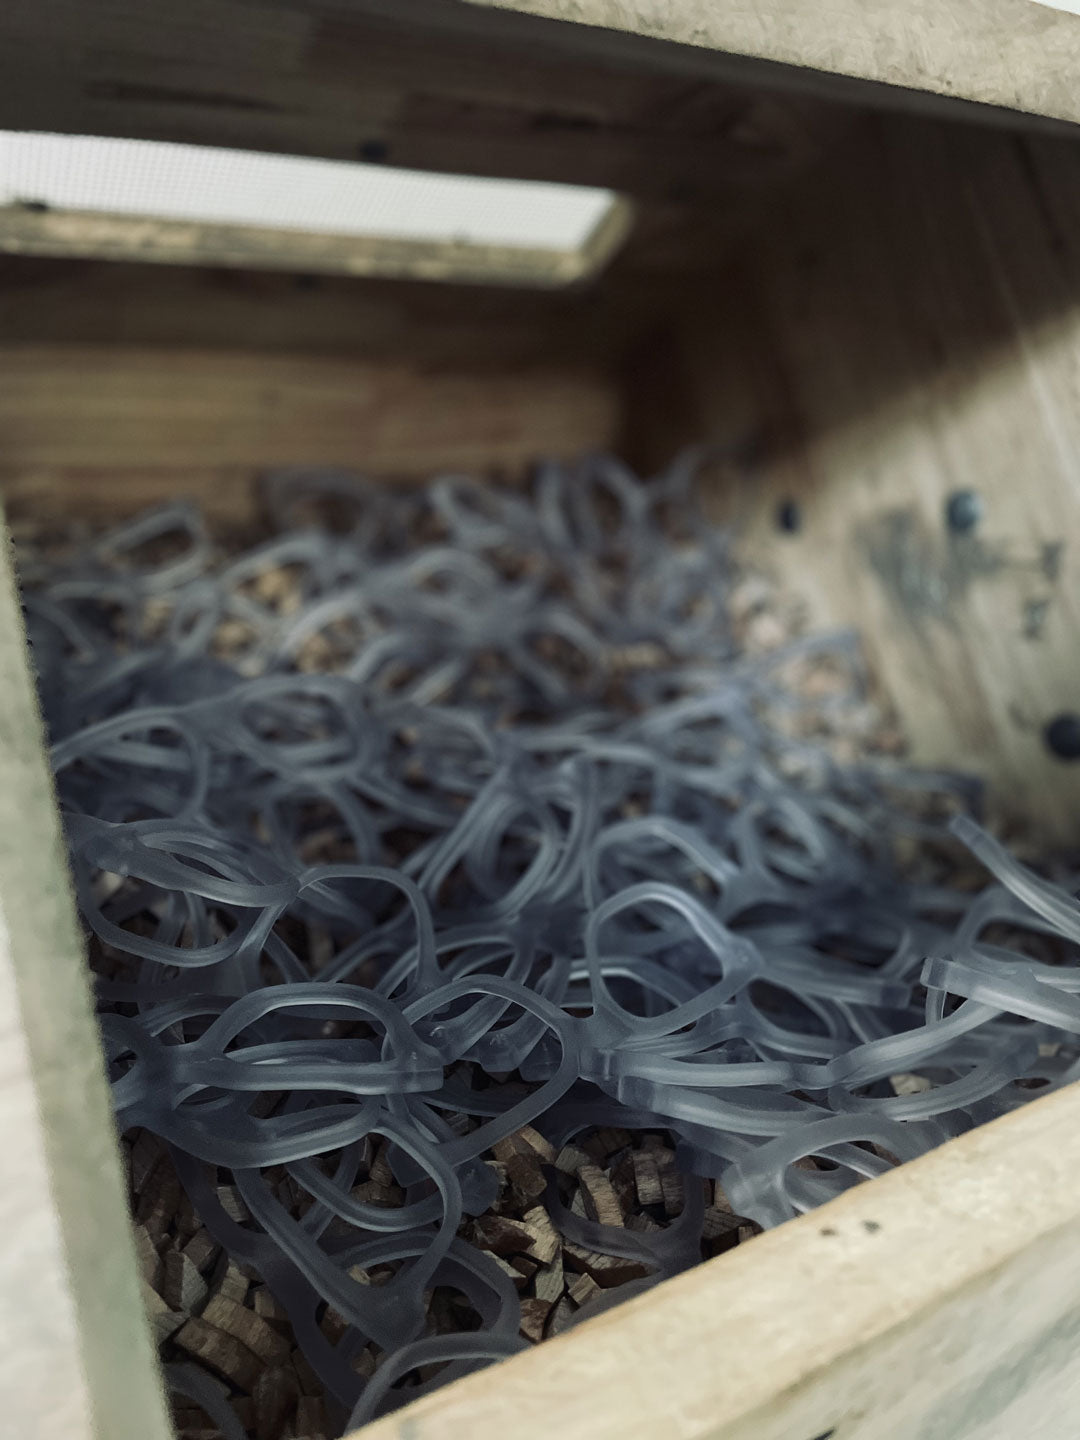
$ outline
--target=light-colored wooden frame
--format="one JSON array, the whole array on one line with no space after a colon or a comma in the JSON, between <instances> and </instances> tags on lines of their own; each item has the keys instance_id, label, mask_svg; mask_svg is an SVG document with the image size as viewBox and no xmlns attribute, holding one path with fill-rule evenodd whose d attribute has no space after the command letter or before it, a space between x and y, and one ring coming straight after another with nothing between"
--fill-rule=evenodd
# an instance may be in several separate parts
<instances>
[{"instance_id":1,"label":"light-colored wooden frame","mask_svg":"<svg viewBox=\"0 0 1080 1440\"><path fill-rule=\"evenodd\" d=\"M0 1432L30 1440L166 1440L170 1430L140 1296L126 1196L84 956L67 877L67 870L6 533L0 549L0 1137L3 1141L0 1190Z\"/></svg>"},{"instance_id":2,"label":"light-colored wooden frame","mask_svg":"<svg viewBox=\"0 0 1080 1440\"><path fill-rule=\"evenodd\" d=\"M327 235L250 226L197 223L138 216L62 210L39 211L23 205L0 206L0 253L252 269L287 270L300 273L412 279L470 284L494 284L546 289L582 283L598 275L626 238L632 225L633 207L623 196L617 198L582 245L566 250L449 242L428 242L388 237Z\"/></svg>"}]
</instances>

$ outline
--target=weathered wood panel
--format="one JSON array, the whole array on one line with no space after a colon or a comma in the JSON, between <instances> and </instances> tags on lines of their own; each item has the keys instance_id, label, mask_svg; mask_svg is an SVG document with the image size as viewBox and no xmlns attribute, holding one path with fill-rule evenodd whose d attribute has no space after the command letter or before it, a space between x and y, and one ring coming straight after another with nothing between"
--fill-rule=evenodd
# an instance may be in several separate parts
<instances>
[{"instance_id":1,"label":"weathered wood panel","mask_svg":"<svg viewBox=\"0 0 1080 1440\"><path fill-rule=\"evenodd\" d=\"M807 597L815 624L858 624L922 763L963 765L987 776L996 812L1027 819L1041 834L1071 843L1080 840L1080 767L1055 757L1045 745L1043 729L1059 712L1080 710L1074 653L1080 618L1080 267L1077 220L1080 151L1073 145L910 122L869 131L862 163L789 200L741 266L716 280L711 306L699 297L683 364L698 405L697 433L760 451L738 482L727 469L717 490L718 508L743 526L750 551ZM956 533L946 519L951 495L974 491L981 516L971 532ZM779 506L789 500L798 506L798 533L778 527Z\"/></svg>"},{"instance_id":2,"label":"weathered wood panel","mask_svg":"<svg viewBox=\"0 0 1080 1440\"><path fill-rule=\"evenodd\" d=\"M615 385L600 372L584 367L473 371L396 363L376 364L346 358L250 352L157 350L117 346L23 346L0 347L0 470L87 468L91 470L229 469L296 464L353 466L376 472L423 474L443 468L517 467L542 454L569 454L610 443L617 427L618 399Z\"/></svg>"},{"instance_id":3,"label":"weathered wood panel","mask_svg":"<svg viewBox=\"0 0 1080 1440\"><path fill-rule=\"evenodd\" d=\"M7 539L0 551L0 1061L0 1131L4 1141L0 1171L0 1335L0 1427L6 1435L59 1440L165 1440L169 1427L141 1305L112 1113L55 807L12 573Z\"/></svg>"}]
</instances>

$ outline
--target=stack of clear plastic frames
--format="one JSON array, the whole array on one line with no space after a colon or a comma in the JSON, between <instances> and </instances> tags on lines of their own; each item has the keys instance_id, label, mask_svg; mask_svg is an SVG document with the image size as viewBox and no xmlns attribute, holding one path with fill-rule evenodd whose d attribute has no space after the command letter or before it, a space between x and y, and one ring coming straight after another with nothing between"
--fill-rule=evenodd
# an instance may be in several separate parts
<instances>
[{"instance_id":1,"label":"stack of clear plastic frames","mask_svg":"<svg viewBox=\"0 0 1080 1440\"><path fill-rule=\"evenodd\" d=\"M267 489L273 537L239 557L220 556L192 508L173 505L53 558L23 557L24 597L80 908L89 933L118 1120L164 1137L195 1209L218 1243L268 1284L343 1420L357 1423L419 1393L394 1387L418 1367L443 1364L431 1386L519 1349L520 1299L503 1269L464 1237L496 1195L490 1147L528 1122L558 1147L596 1124L670 1131L687 1183L684 1213L663 1231L637 1234L572 1215L551 1183L544 1204L567 1240L646 1263L652 1284L701 1258L702 1179L720 1180L737 1212L770 1227L1077 1075L1080 1062L1080 908L1067 892L1021 868L967 817L954 830L998 882L978 895L899 871L893 841L936 833L900 791L967 808L971 787L948 777L836 765L799 717L863 703L862 678L852 637L805 639L757 659L740 653L731 617L729 541L695 511L690 459L646 484L605 458L541 469L530 489L498 490L453 477L404 493L325 474L279 475ZM384 1142L404 1203L383 1209L353 1195L372 1136ZM432 1334L427 1301L436 1286L467 1296L479 1328ZM811 704L786 683L792 670L826 663L843 682ZM251 1219L226 1215L214 1182L227 1169ZM197 1371L179 1365L176 1387L221 1408ZM347 1327L332 1344L318 1323L329 1303ZM279 1198L282 1174L307 1198L300 1216ZM353 1362L371 1344L384 1358L368 1382ZM393 1272L378 1288L356 1278L375 1264Z\"/></svg>"}]
</instances>

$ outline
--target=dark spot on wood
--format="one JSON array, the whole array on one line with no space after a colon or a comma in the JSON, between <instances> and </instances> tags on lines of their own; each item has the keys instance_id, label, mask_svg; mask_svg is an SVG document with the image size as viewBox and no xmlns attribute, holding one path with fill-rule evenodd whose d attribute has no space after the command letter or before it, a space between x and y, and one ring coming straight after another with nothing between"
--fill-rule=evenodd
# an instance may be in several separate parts
<instances>
[{"instance_id":1,"label":"dark spot on wood","mask_svg":"<svg viewBox=\"0 0 1080 1440\"><path fill-rule=\"evenodd\" d=\"M361 142L358 148L358 157L362 162L370 164L381 164L386 163L389 157L389 145L384 139L376 138L370 138Z\"/></svg>"},{"instance_id":2,"label":"dark spot on wood","mask_svg":"<svg viewBox=\"0 0 1080 1440\"><path fill-rule=\"evenodd\" d=\"M779 503L776 513L776 524L778 529L789 534L798 533L802 527L803 519L800 505L794 499L785 499Z\"/></svg>"},{"instance_id":3,"label":"dark spot on wood","mask_svg":"<svg viewBox=\"0 0 1080 1440\"><path fill-rule=\"evenodd\" d=\"M84 95L88 98L113 101L224 109L236 111L281 114L289 113L288 108L264 100L222 92L201 91L123 81L93 81L84 86Z\"/></svg>"},{"instance_id":4,"label":"dark spot on wood","mask_svg":"<svg viewBox=\"0 0 1080 1440\"><path fill-rule=\"evenodd\" d=\"M1064 541L1045 542L1042 548L1041 559L1041 568L1046 579L1051 583L1056 582L1060 575L1064 548Z\"/></svg>"},{"instance_id":5,"label":"dark spot on wood","mask_svg":"<svg viewBox=\"0 0 1080 1440\"><path fill-rule=\"evenodd\" d=\"M878 1233L882 1228L881 1224L873 1220L865 1220L862 1222L864 1230L868 1233Z\"/></svg>"},{"instance_id":6,"label":"dark spot on wood","mask_svg":"<svg viewBox=\"0 0 1080 1440\"><path fill-rule=\"evenodd\" d=\"M1080 716L1072 712L1063 712L1048 722L1043 733L1046 746L1058 759L1073 761L1080 759Z\"/></svg>"},{"instance_id":7,"label":"dark spot on wood","mask_svg":"<svg viewBox=\"0 0 1080 1440\"><path fill-rule=\"evenodd\" d=\"M1022 627L1023 638L1036 641L1041 639L1044 631L1047 617L1049 612L1050 602L1046 597L1027 601L1024 605Z\"/></svg>"},{"instance_id":8,"label":"dark spot on wood","mask_svg":"<svg viewBox=\"0 0 1080 1440\"><path fill-rule=\"evenodd\" d=\"M823 1227L819 1233L824 1237L835 1237L838 1233L833 1227Z\"/></svg>"},{"instance_id":9,"label":"dark spot on wood","mask_svg":"<svg viewBox=\"0 0 1080 1440\"><path fill-rule=\"evenodd\" d=\"M955 534L971 534L977 529L983 517L983 502L977 491L970 489L957 489L946 498L945 512L947 527Z\"/></svg>"}]
</instances>

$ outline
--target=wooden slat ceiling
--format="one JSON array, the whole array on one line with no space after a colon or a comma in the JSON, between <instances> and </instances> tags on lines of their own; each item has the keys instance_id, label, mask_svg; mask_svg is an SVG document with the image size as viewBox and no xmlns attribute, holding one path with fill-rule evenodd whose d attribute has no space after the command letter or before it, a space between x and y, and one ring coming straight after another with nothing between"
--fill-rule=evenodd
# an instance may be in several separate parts
<instances>
[{"instance_id":1,"label":"wooden slat ceiling","mask_svg":"<svg viewBox=\"0 0 1080 1440\"><path fill-rule=\"evenodd\" d=\"M721 199L759 190L820 154L850 117L844 109L808 94L763 91L756 67L737 80L710 77L698 53L644 42L614 57L579 53L572 43L578 28L503 16L448 0L354 0L184 0L8 0L0 9L0 127L145 137L350 159L379 160L408 167L597 184L663 203Z\"/></svg>"}]
</instances>

